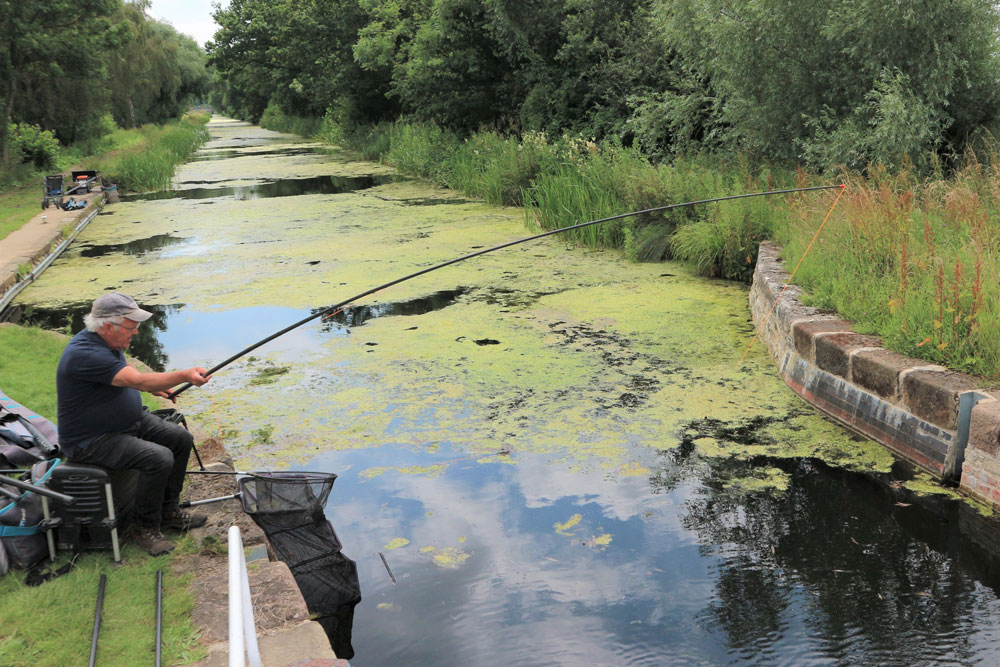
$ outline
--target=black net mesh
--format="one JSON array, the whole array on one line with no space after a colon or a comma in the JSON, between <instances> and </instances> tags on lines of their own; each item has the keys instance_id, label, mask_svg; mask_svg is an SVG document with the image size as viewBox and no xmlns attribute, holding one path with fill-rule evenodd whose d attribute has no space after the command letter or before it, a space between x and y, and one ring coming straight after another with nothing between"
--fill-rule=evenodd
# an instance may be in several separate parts
<instances>
[{"instance_id":1,"label":"black net mesh","mask_svg":"<svg viewBox=\"0 0 1000 667\"><path fill-rule=\"evenodd\" d=\"M338 657L350 659L354 654L350 641L354 606L362 599L356 563L341 553L341 543L324 513L324 508L336 477L333 473L295 472L275 472L271 473L258 473L238 479L243 509L264 532L276 556L289 566L310 611L323 626Z\"/></svg>"},{"instance_id":2,"label":"black net mesh","mask_svg":"<svg viewBox=\"0 0 1000 667\"><path fill-rule=\"evenodd\" d=\"M239 479L243 510L252 516L263 513L295 511L313 511L317 509L322 513L337 475L331 473L290 471L258 473Z\"/></svg>"}]
</instances>

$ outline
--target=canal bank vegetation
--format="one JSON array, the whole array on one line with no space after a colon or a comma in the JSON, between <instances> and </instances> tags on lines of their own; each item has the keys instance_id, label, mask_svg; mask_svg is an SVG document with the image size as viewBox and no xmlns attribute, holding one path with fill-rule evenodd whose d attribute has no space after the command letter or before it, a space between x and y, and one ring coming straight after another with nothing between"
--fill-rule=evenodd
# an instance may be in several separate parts
<instances>
[{"instance_id":1,"label":"canal bank vegetation","mask_svg":"<svg viewBox=\"0 0 1000 667\"><path fill-rule=\"evenodd\" d=\"M45 172L60 169L104 150L101 145L114 127L133 129L148 124L161 124L179 117L189 105L206 97L209 85L205 53L193 39L146 15L148 3L116 0L52 0L42 12L36 7L8 8L0 21L0 128L0 187L26 182Z\"/></svg>"},{"instance_id":2,"label":"canal bank vegetation","mask_svg":"<svg viewBox=\"0 0 1000 667\"><path fill-rule=\"evenodd\" d=\"M124 544L125 565L117 568L106 551L81 555L73 571L37 587L24 586L25 572L15 570L0 578L0 665L72 665L85 663L90 644L99 578L102 573L108 576L99 653L99 664L131 665L144 664L150 660L154 640L155 600L155 572L161 568L165 573L163 619L163 656L165 664L189 664L201 658L204 652L198 641L198 630L192 626L190 614L194 604L189 585L190 576L173 577L170 564L194 548L190 539L183 539L175 552L153 559L131 544ZM55 368L68 337L38 328L0 325L0 389L54 422L56 418Z\"/></svg>"},{"instance_id":3,"label":"canal bank vegetation","mask_svg":"<svg viewBox=\"0 0 1000 667\"><path fill-rule=\"evenodd\" d=\"M124 150L141 151L139 143L160 143L147 135L152 127L177 119L192 104L207 97L210 81L204 52L194 40L146 14L147 3L116 0L57 0L45 4L44 11L31 3L7 7L0 19L0 192L0 239L20 227L39 211L42 177L93 163L94 156ZM112 176L139 189L162 187L166 163L157 150L138 158L123 158L120 164L112 163Z\"/></svg>"},{"instance_id":4,"label":"canal bank vegetation","mask_svg":"<svg viewBox=\"0 0 1000 667\"><path fill-rule=\"evenodd\" d=\"M320 138L493 203L524 206L529 224L552 228L651 206L766 189L845 181L850 186L797 276L813 303L836 309L901 352L996 378L999 374L997 217L992 133L1000 116L999 9L985 0L914 4L867 0L844 3L792 1L779 12L766 3L681 0L561 1L529 5L501 0L409 0L397 4L354 0L335 3L250 0L215 12L220 29L208 47L216 108L266 126ZM692 262L708 275L747 281L752 274L758 241L771 237L786 246L786 258L796 263L837 195L828 193L717 204L616 222L581 232L578 242L622 248L634 260L676 258Z\"/></svg>"},{"instance_id":5,"label":"canal bank vegetation","mask_svg":"<svg viewBox=\"0 0 1000 667\"><path fill-rule=\"evenodd\" d=\"M97 170L122 189L129 191L148 191L169 188L176 168L180 164L188 160L209 137L205 125L211 116L207 111L189 112L179 120L160 126L150 124L131 130L116 130L108 136L109 145L119 147L97 155L84 161L87 167Z\"/></svg>"},{"instance_id":6,"label":"canal bank vegetation","mask_svg":"<svg viewBox=\"0 0 1000 667\"><path fill-rule=\"evenodd\" d=\"M176 166L186 161L209 137L204 127L211 116L207 111L186 113L181 119L161 125L150 124L128 130L109 126L109 132L93 145L94 154L83 157L74 153L71 160L61 156L53 170L63 171L69 168L96 169L104 177L124 190L135 191L149 191L169 187ZM21 227L38 213L41 196L40 184L29 184L4 188L0 195L0 240ZM35 175L41 180L41 172Z\"/></svg>"}]
</instances>

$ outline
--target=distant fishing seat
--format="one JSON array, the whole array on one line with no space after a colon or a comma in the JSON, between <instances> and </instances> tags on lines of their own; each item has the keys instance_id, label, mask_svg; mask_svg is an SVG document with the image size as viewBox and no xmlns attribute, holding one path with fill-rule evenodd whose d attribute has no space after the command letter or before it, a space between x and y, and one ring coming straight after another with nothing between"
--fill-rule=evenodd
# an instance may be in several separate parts
<instances>
[{"instance_id":1,"label":"distant fishing seat","mask_svg":"<svg viewBox=\"0 0 1000 667\"><path fill-rule=\"evenodd\" d=\"M64 187L64 174L46 175L43 180L43 197L41 209L45 210L50 205L54 205L61 208L63 203Z\"/></svg>"}]
</instances>

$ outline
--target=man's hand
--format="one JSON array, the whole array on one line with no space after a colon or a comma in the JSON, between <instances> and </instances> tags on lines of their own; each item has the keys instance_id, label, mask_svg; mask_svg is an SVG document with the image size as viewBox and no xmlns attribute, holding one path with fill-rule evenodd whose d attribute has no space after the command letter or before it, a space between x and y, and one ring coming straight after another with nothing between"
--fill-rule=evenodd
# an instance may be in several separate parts
<instances>
[{"instance_id":1,"label":"man's hand","mask_svg":"<svg viewBox=\"0 0 1000 667\"><path fill-rule=\"evenodd\" d=\"M201 386L207 383L212 377L205 375L207 370L201 367L194 367L184 370L183 372L186 381L195 386Z\"/></svg>"}]
</instances>

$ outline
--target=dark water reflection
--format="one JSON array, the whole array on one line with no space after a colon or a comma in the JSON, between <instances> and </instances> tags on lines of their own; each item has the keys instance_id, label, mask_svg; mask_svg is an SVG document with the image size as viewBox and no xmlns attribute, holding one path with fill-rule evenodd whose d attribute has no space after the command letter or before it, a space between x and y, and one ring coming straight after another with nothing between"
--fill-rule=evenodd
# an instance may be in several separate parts
<instances>
[{"instance_id":1,"label":"dark water reflection","mask_svg":"<svg viewBox=\"0 0 1000 667\"><path fill-rule=\"evenodd\" d=\"M442 309L454 303L457 298L468 292L468 288L460 287L456 289L439 291L427 296L404 301L378 303L372 304L350 305L335 313L322 318L322 325L325 331L339 327L357 327L374 318L388 316L409 316L418 315ZM326 310L326 308L312 309L313 315Z\"/></svg>"},{"instance_id":2,"label":"dark water reflection","mask_svg":"<svg viewBox=\"0 0 1000 667\"><path fill-rule=\"evenodd\" d=\"M140 255L172 245L183 243L189 239L179 237L175 237L168 234L161 234L120 244L94 245L83 245L80 254L84 257L99 257L117 253L129 255Z\"/></svg>"},{"instance_id":3,"label":"dark water reflection","mask_svg":"<svg viewBox=\"0 0 1000 667\"><path fill-rule=\"evenodd\" d=\"M995 545L983 543L976 535L997 535L997 524L953 502L922 503L886 480L843 472L808 460L742 462L702 460L678 449L662 455L649 479L608 480L599 474L574 474L537 456L512 454L517 465L451 463L446 474L434 480L388 472L369 481L342 474L328 510L360 572L365 599L355 611L353 665L420 664L448 665L905 664L990 662L1000 656L997 587L1000 582ZM787 492L739 491L729 483L759 465L780 465L792 478ZM352 468L432 464L429 458L393 449L350 453ZM424 535L447 536L470 557L456 569L437 568L420 550L431 544ZM399 583L393 586L375 553L394 537L406 537L412 544L386 553ZM344 457L323 454L313 466L343 467ZM581 522L563 535L553 527L576 513ZM600 533L613 536L606 549L594 543Z\"/></svg>"},{"instance_id":4,"label":"dark water reflection","mask_svg":"<svg viewBox=\"0 0 1000 667\"><path fill-rule=\"evenodd\" d=\"M307 178L283 179L253 185L239 186L204 187L122 195L121 201L159 200L179 198L186 199L209 199L229 197L239 200L249 200L278 197L324 194L338 194L363 190L394 181L393 176L378 176L369 175L356 177L320 176Z\"/></svg>"}]
</instances>

